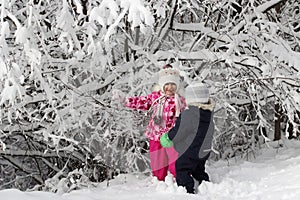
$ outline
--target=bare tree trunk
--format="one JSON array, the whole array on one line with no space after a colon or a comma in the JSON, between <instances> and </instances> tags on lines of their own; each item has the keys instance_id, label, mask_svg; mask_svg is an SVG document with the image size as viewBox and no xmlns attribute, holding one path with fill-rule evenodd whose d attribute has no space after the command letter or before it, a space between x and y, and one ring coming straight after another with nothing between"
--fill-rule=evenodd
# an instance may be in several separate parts
<instances>
[{"instance_id":1,"label":"bare tree trunk","mask_svg":"<svg viewBox=\"0 0 300 200\"><path fill-rule=\"evenodd\" d=\"M287 128L288 134L288 139L294 139L299 137L300 130L299 121L299 117L300 113L298 110L294 115L293 121L290 121L293 119L290 119L287 121L288 129Z\"/></svg>"},{"instance_id":2,"label":"bare tree trunk","mask_svg":"<svg viewBox=\"0 0 300 200\"><path fill-rule=\"evenodd\" d=\"M128 62L130 61L129 46L128 41L128 37L125 37L124 49L125 57L125 61ZM126 32L128 32L130 28L129 27L130 25L128 21L126 19L126 28L125 26Z\"/></svg>"},{"instance_id":3,"label":"bare tree trunk","mask_svg":"<svg viewBox=\"0 0 300 200\"><path fill-rule=\"evenodd\" d=\"M288 127L287 132L288 130L288 139L292 139L295 138L293 134L293 130L294 128L292 123L291 122L287 122Z\"/></svg>"},{"instance_id":4,"label":"bare tree trunk","mask_svg":"<svg viewBox=\"0 0 300 200\"><path fill-rule=\"evenodd\" d=\"M280 105L281 104L277 103L275 105L275 125L274 140L277 141L275 140L280 140L281 138L281 125L280 127L281 119L281 112Z\"/></svg>"},{"instance_id":5,"label":"bare tree trunk","mask_svg":"<svg viewBox=\"0 0 300 200\"><path fill-rule=\"evenodd\" d=\"M158 39L158 44L157 46L152 49L154 49L153 53L156 53L158 51L162 44L162 41L164 41L173 25L173 22L178 5L177 4L178 0L174 0L172 9L170 15L170 16L162 26L158 34L159 40Z\"/></svg>"},{"instance_id":6,"label":"bare tree trunk","mask_svg":"<svg viewBox=\"0 0 300 200\"><path fill-rule=\"evenodd\" d=\"M139 27L135 27L135 34L134 45L138 46L139 45L140 35L140 27L138 26ZM132 53L131 53L134 59L135 61L137 57L136 56L136 50L132 50Z\"/></svg>"}]
</instances>

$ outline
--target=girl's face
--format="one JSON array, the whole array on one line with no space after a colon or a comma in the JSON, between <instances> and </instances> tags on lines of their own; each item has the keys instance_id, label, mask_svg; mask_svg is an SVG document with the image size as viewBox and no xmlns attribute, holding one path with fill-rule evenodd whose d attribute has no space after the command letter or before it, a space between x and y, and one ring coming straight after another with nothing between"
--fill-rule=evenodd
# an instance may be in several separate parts
<instances>
[{"instance_id":1,"label":"girl's face","mask_svg":"<svg viewBox=\"0 0 300 200\"><path fill-rule=\"evenodd\" d=\"M176 92L177 88L176 84L172 83L166 83L163 88L165 94L169 96L174 96Z\"/></svg>"}]
</instances>

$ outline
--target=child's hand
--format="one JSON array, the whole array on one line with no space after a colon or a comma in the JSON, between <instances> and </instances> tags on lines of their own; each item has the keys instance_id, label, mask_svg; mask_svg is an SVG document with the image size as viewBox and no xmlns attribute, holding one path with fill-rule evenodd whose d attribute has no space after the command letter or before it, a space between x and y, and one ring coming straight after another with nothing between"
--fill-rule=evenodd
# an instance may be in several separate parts
<instances>
[{"instance_id":1,"label":"child's hand","mask_svg":"<svg viewBox=\"0 0 300 200\"><path fill-rule=\"evenodd\" d=\"M169 139L168 134L169 133L164 133L160 138L160 143L163 147L168 148L173 146L173 142Z\"/></svg>"},{"instance_id":2,"label":"child's hand","mask_svg":"<svg viewBox=\"0 0 300 200\"><path fill-rule=\"evenodd\" d=\"M120 90L116 89L113 89L112 92L112 99L113 101L118 103L125 104L126 99L126 95Z\"/></svg>"}]
</instances>

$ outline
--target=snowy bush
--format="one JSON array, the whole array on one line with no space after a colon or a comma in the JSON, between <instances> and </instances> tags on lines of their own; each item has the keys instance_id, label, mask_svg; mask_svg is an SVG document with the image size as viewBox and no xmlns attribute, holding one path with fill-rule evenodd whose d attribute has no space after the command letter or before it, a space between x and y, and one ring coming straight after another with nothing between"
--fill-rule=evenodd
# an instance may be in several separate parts
<instances>
[{"instance_id":1,"label":"snowy bush","mask_svg":"<svg viewBox=\"0 0 300 200\"><path fill-rule=\"evenodd\" d=\"M147 141L143 134L144 114L136 111L128 110L111 101L112 89L119 89L127 95L146 95L155 81L156 72L166 63L170 63L179 70L187 83L197 79L204 80L210 88L212 97L216 103L215 114L216 127L214 146L217 158L254 155L256 149L263 143L286 136L293 137L299 136L299 22L299 3L295 1L251 1L247 0L235 1L154 0L145 0L47 1L31 0L27 2L8 0L1 2L0 43L0 163L1 171L0 188L16 187L24 190L32 188L64 192L84 186L88 181L97 182L111 179L115 174L132 172L149 174ZM56 188L65 181L70 185L66 188Z\"/></svg>"}]
</instances>

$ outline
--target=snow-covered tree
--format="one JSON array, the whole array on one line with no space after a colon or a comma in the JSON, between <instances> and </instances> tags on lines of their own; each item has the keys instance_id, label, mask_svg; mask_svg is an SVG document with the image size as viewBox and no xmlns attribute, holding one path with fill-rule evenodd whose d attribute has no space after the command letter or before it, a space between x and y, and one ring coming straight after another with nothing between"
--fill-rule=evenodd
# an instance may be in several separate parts
<instances>
[{"instance_id":1,"label":"snow-covered tree","mask_svg":"<svg viewBox=\"0 0 300 200\"><path fill-rule=\"evenodd\" d=\"M208 84L217 106L215 115L216 129L214 148L221 158L252 152L261 143L274 139L274 132L297 137L299 133L299 49L300 28L299 19L299 2L295 0L227 0L223 1L169 0L74 0L46 1L34 0L24 1L2 0L0 20L0 126L0 146L1 188L16 187L23 189L36 185L40 188L55 191L62 182L69 187L65 190L77 188L75 179L81 180L102 181L116 173L134 171L148 173L147 142L143 136L143 115L135 111L130 111L111 101L111 89L120 89L128 95L143 95L149 92L151 86L156 81L155 74L166 62L181 70L187 84L196 79L202 80Z\"/></svg>"}]
</instances>

